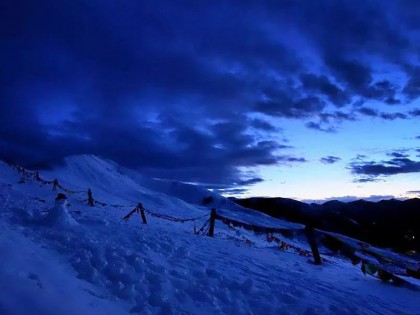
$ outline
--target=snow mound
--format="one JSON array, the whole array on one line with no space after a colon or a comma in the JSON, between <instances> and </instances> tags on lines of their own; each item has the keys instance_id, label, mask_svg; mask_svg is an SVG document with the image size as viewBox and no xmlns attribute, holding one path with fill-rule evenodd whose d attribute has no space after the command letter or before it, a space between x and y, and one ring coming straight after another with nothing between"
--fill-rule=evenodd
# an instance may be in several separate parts
<instances>
[{"instance_id":1,"label":"snow mound","mask_svg":"<svg viewBox=\"0 0 420 315\"><path fill-rule=\"evenodd\" d=\"M42 223L48 226L57 228L61 229L65 229L73 227L78 225L78 224L68 211L68 203L65 199L63 200L56 200L55 205L44 218L40 219Z\"/></svg>"}]
</instances>

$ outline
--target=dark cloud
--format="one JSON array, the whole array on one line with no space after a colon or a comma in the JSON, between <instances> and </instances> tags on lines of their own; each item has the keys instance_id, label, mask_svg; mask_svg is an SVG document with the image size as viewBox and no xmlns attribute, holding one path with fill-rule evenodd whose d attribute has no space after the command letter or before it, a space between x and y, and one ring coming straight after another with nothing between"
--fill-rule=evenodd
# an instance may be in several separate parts
<instances>
[{"instance_id":1,"label":"dark cloud","mask_svg":"<svg viewBox=\"0 0 420 315\"><path fill-rule=\"evenodd\" d=\"M410 74L410 78L409 79L404 87L403 92L406 96L408 99L413 100L417 99L420 95L420 68L418 67L417 67L412 69L409 74Z\"/></svg>"},{"instance_id":2,"label":"dark cloud","mask_svg":"<svg viewBox=\"0 0 420 315\"><path fill-rule=\"evenodd\" d=\"M226 196L236 196L246 194L249 190L249 186L251 186L260 183L264 181L264 179L258 177L254 177L245 180L241 180L237 182L231 183L224 185L205 185L205 187Z\"/></svg>"},{"instance_id":3,"label":"dark cloud","mask_svg":"<svg viewBox=\"0 0 420 315\"><path fill-rule=\"evenodd\" d=\"M306 122L306 127L310 129L316 130L328 133L335 133L336 131L336 129L335 128L330 126L328 127L323 127L321 123L312 122L308 122L307 124Z\"/></svg>"},{"instance_id":4,"label":"dark cloud","mask_svg":"<svg viewBox=\"0 0 420 315\"><path fill-rule=\"evenodd\" d=\"M258 102L255 108L255 110L261 113L272 116L281 117L293 118L297 119L301 118L310 117L319 113L325 108L326 104L321 98L316 96L312 96L301 98L294 99L286 93L277 91L271 94L266 94L267 100L265 101Z\"/></svg>"},{"instance_id":5,"label":"dark cloud","mask_svg":"<svg viewBox=\"0 0 420 315\"><path fill-rule=\"evenodd\" d=\"M366 99L381 101L390 105L400 104L402 102L396 97L399 90L397 85L387 80L373 81L372 74L372 69L368 66L353 60L330 60L330 66L335 72L337 79L346 84L347 88L347 93L355 94ZM344 99L344 104L349 103L350 98L348 97Z\"/></svg>"},{"instance_id":6,"label":"dark cloud","mask_svg":"<svg viewBox=\"0 0 420 315\"><path fill-rule=\"evenodd\" d=\"M396 98L398 88L396 85L387 80L383 80L374 83L366 87L365 92L361 95L368 98L377 100L382 101L390 105L400 104L402 102Z\"/></svg>"},{"instance_id":7,"label":"dark cloud","mask_svg":"<svg viewBox=\"0 0 420 315\"><path fill-rule=\"evenodd\" d=\"M390 176L399 174L410 173L416 173L420 172L420 161L413 160L405 154L395 152L389 154L392 158L388 160L384 160L379 162L373 161L367 161L358 159L350 163L349 167L353 174L360 177L355 181L360 182L366 182L378 180L381 176Z\"/></svg>"},{"instance_id":8,"label":"dark cloud","mask_svg":"<svg viewBox=\"0 0 420 315\"><path fill-rule=\"evenodd\" d=\"M393 97L386 97L388 98L384 99L384 102L389 105L398 105L402 103L403 102L399 99L397 99Z\"/></svg>"},{"instance_id":9,"label":"dark cloud","mask_svg":"<svg viewBox=\"0 0 420 315\"><path fill-rule=\"evenodd\" d=\"M263 182L264 180L261 178L249 178L251 179L244 180L237 183L240 186L245 186L252 185Z\"/></svg>"},{"instance_id":10,"label":"dark cloud","mask_svg":"<svg viewBox=\"0 0 420 315\"><path fill-rule=\"evenodd\" d=\"M326 164L333 164L341 160L341 158L333 156L327 156L320 159L320 161L321 163Z\"/></svg>"},{"instance_id":11,"label":"dark cloud","mask_svg":"<svg viewBox=\"0 0 420 315\"><path fill-rule=\"evenodd\" d=\"M371 117L378 117L387 120L406 119L409 117L406 114L397 112L395 113L378 112L378 111L372 108L366 107L362 107L358 109L358 112L363 115Z\"/></svg>"},{"instance_id":12,"label":"dark cloud","mask_svg":"<svg viewBox=\"0 0 420 315\"><path fill-rule=\"evenodd\" d=\"M414 190L410 191L407 191L407 194L416 194L420 195L420 190Z\"/></svg>"},{"instance_id":13,"label":"dark cloud","mask_svg":"<svg viewBox=\"0 0 420 315\"><path fill-rule=\"evenodd\" d=\"M260 119L253 119L251 120L250 121L250 126L256 129L257 129L268 132L275 132L279 131L279 128L276 127L270 123L264 120Z\"/></svg>"},{"instance_id":14,"label":"dark cloud","mask_svg":"<svg viewBox=\"0 0 420 315\"><path fill-rule=\"evenodd\" d=\"M270 1L212 2L134 1L102 2L82 0L47 1L4 1L0 6L0 39L2 44L0 59L0 157L26 163L59 158L71 154L93 153L107 157L156 177L217 184L235 183L249 180L238 168L304 162L304 158L278 153L287 146L271 141L271 136L280 130L268 120L250 119L251 114L255 112L269 116L302 120L308 128L326 132L335 132L338 122L356 120L351 110L352 103L359 98L378 100L390 104L396 104L418 96L418 69L407 62L407 56L417 52L419 23L416 15L418 4L412 1L386 3L376 0L360 4L353 1L287 2ZM386 64L396 66L408 75L408 80L404 86L391 76L378 80L376 74ZM377 117L384 119L404 119L403 113L388 114L378 110ZM419 117L418 111L411 111L411 117Z\"/></svg>"},{"instance_id":15,"label":"dark cloud","mask_svg":"<svg viewBox=\"0 0 420 315\"><path fill-rule=\"evenodd\" d=\"M414 117L420 117L420 109L414 109L416 110L410 111L410 115Z\"/></svg>"},{"instance_id":16,"label":"dark cloud","mask_svg":"<svg viewBox=\"0 0 420 315\"><path fill-rule=\"evenodd\" d=\"M360 184L366 183L377 182L381 181L378 177L371 175L368 176L360 177L354 179L353 182L356 183L362 183Z\"/></svg>"},{"instance_id":17,"label":"dark cloud","mask_svg":"<svg viewBox=\"0 0 420 315\"><path fill-rule=\"evenodd\" d=\"M380 117L386 120L404 119L406 119L408 118L406 114L400 113L382 113L381 112Z\"/></svg>"},{"instance_id":18,"label":"dark cloud","mask_svg":"<svg viewBox=\"0 0 420 315\"><path fill-rule=\"evenodd\" d=\"M310 73L302 74L299 77L303 87L305 90L318 92L328 97L329 101L337 106L341 106L347 104L350 100L348 95L341 88L335 84L325 75L318 76Z\"/></svg>"},{"instance_id":19,"label":"dark cloud","mask_svg":"<svg viewBox=\"0 0 420 315\"><path fill-rule=\"evenodd\" d=\"M375 51L388 59L396 60L400 58L404 50L410 45L410 41L402 31L409 20L413 21L414 17L408 17L406 12L414 5L406 3L396 6L389 4L383 6L379 9L381 1L371 1L362 5L356 5L351 1L346 1L338 3L325 1L320 9L318 4L313 3L311 9L319 13L314 15L313 19L308 19L307 24L312 25L314 34L322 45L321 47L325 56L331 57L339 55L340 56L347 54L362 47L366 53ZM395 20L389 14L383 14L388 10L392 11L403 19L399 25L395 25ZM352 77L355 75L351 74L348 76ZM311 12L307 12L309 17ZM363 78L358 80L363 82ZM349 70L343 70L345 73Z\"/></svg>"},{"instance_id":20,"label":"dark cloud","mask_svg":"<svg viewBox=\"0 0 420 315\"><path fill-rule=\"evenodd\" d=\"M300 163L304 163L308 161L305 158L301 157L284 156L283 156L279 158L281 159L280 160L285 162Z\"/></svg>"},{"instance_id":21,"label":"dark cloud","mask_svg":"<svg viewBox=\"0 0 420 315\"><path fill-rule=\"evenodd\" d=\"M410 155L404 152L394 151L396 152L393 152L387 153L387 157L388 156L395 158L408 158L409 156Z\"/></svg>"},{"instance_id":22,"label":"dark cloud","mask_svg":"<svg viewBox=\"0 0 420 315\"><path fill-rule=\"evenodd\" d=\"M357 120L353 113L347 113L339 111L334 111L336 112L324 112L318 115L322 123L330 123L348 121L353 121Z\"/></svg>"},{"instance_id":23,"label":"dark cloud","mask_svg":"<svg viewBox=\"0 0 420 315\"><path fill-rule=\"evenodd\" d=\"M250 189L238 188L228 188L230 189L225 189L215 190L219 193L225 196L238 196L246 194L249 190Z\"/></svg>"},{"instance_id":24,"label":"dark cloud","mask_svg":"<svg viewBox=\"0 0 420 315\"><path fill-rule=\"evenodd\" d=\"M286 149L293 148L292 146L283 144L280 144L276 141L268 140L264 140L266 141L261 141L257 142L257 147L271 149L275 150L278 149Z\"/></svg>"},{"instance_id":25,"label":"dark cloud","mask_svg":"<svg viewBox=\"0 0 420 315\"><path fill-rule=\"evenodd\" d=\"M358 110L361 114L372 117L377 117L379 115L377 111L371 108L367 107L362 107Z\"/></svg>"},{"instance_id":26,"label":"dark cloud","mask_svg":"<svg viewBox=\"0 0 420 315\"><path fill-rule=\"evenodd\" d=\"M356 93L360 95L364 95L368 86L370 86L372 79L371 69L367 66L353 60L339 59L332 59L328 61L328 64L333 71L338 80L346 84L346 85L351 92Z\"/></svg>"}]
</instances>

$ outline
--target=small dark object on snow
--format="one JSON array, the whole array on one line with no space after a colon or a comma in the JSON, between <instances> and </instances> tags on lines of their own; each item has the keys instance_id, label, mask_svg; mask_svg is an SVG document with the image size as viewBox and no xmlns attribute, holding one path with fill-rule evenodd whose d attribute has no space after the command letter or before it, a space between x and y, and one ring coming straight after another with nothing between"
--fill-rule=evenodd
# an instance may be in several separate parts
<instances>
[{"instance_id":1,"label":"small dark object on snow","mask_svg":"<svg viewBox=\"0 0 420 315\"><path fill-rule=\"evenodd\" d=\"M393 277L394 276L390 273L384 270L379 269L378 272L378 276L381 280L386 282L391 280Z\"/></svg>"},{"instance_id":2,"label":"small dark object on snow","mask_svg":"<svg viewBox=\"0 0 420 315\"><path fill-rule=\"evenodd\" d=\"M213 202L213 197L211 196L210 196L203 198L202 203L204 205L205 205L209 204Z\"/></svg>"},{"instance_id":3,"label":"small dark object on snow","mask_svg":"<svg viewBox=\"0 0 420 315\"><path fill-rule=\"evenodd\" d=\"M59 193L56 198L56 200L66 200L67 198L65 194L61 193Z\"/></svg>"},{"instance_id":4,"label":"small dark object on snow","mask_svg":"<svg viewBox=\"0 0 420 315\"><path fill-rule=\"evenodd\" d=\"M407 269L407 272L408 276L418 279L420 279L420 267L417 271L409 269Z\"/></svg>"}]
</instances>

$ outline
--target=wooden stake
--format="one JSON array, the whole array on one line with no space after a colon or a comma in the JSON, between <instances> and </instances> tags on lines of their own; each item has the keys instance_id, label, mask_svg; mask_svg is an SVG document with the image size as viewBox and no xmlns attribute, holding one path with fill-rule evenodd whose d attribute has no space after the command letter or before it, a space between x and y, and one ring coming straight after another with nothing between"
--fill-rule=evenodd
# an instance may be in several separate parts
<instances>
[{"instance_id":1,"label":"wooden stake","mask_svg":"<svg viewBox=\"0 0 420 315\"><path fill-rule=\"evenodd\" d=\"M313 228L307 225L306 227L305 225L305 233L313 255L315 264L318 265L322 264L321 263L321 259L317 245L314 234L314 232Z\"/></svg>"},{"instance_id":2,"label":"wooden stake","mask_svg":"<svg viewBox=\"0 0 420 315\"><path fill-rule=\"evenodd\" d=\"M210 226L209 229L208 236L213 237L214 234L215 222L217 214L216 215L216 210L217 209L213 208L211 210L210 222Z\"/></svg>"},{"instance_id":3,"label":"wooden stake","mask_svg":"<svg viewBox=\"0 0 420 315\"><path fill-rule=\"evenodd\" d=\"M139 203L137 207L141 215L143 224L147 224L147 222L144 209L141 203Z\"/></svg>"},{"instance_id":4,"label":"wooden stake","mask_svg":"<svg viewBox=\"0 0 420 315\"><path fill-rule=\"evenodd\" d=\"M53 191L56 191L59 184L57 179L54 179L53 184Z\"/></svg>"},{"instance_id":5,"label":"wooden stake","mask_svg":"<svg viewBox=\"0 0 420 315\"><path fill-rule=\"evenodd\" d=\"M89 188L87 193L88 195L88 205L92 207L94 207L94 201L91 189Z\"/></svg>"}]
</instances>

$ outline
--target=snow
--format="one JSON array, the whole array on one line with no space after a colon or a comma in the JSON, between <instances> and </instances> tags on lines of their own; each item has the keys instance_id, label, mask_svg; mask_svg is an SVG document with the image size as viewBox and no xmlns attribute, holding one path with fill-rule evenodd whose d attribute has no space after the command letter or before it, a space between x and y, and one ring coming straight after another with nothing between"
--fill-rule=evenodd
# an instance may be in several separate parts
<instances>
[{"instance_id":1,"label":"snow","mask_svg":"<svg viewBox=\"0 0 420 315\"><path fill-rule=\"evenodd\" d=\"M69 265L54 252L50 251L36 242L22 229L13 230L2 222L0 226L1 231L0 238L0 284L0 314L60 314L64 315L71 314L123 314L124 310L117 302L101 297L101 289L77 278L76 273Z\"/></svg>"},{"instance_id":2,"label":"snow","mask_svg":"<svg viewBox=\"0 0 420 315\"><path fill-rule=\"evenodd\" d=\"M373 247L366 243L337 233L318 230L316 231L321 232L324 234L330 235L336 238L341 240L345 243L358 250L362 250L367 251L374 255L375 254L379 255L384 258L389 260L402 267L408 267L414 270L420 270L420 261L417 260L408 256L396 253L389 250L382 249Z\"/></svg>"},{"instance_id":3,"label":"snow","mask_svg":"<svg viewBox=\"0 0 420 315\"><path fill-rule=\"evenodd\" d=\"M43 185L30 178L20 185L21 176L4 163L0 163L0 256L0 314L277 314L420 314L419 291L405 287L397 287L363 275L360 268L338 258L327 256L327 262L319 266L310 263L311 258L280 250L262 236L258 237L243 229L231 229L216 221L215 238L193 234L193 226L201 227L208 218L203 218L196 222L171 222L147 215L148 224L143 224L137 213L127 221L120 219L140 202L151 211L181 218L190 218L208 214L212 207L217 208L218 213L243 222L256 223L261 226L296 228L300 226L236 206L228 200L192 185L147 179L112 162L93 156L69 157L64 164L48 171L40 171L40 177L50 180L57 178L63 187L82 193L67 193L68 204L55 202L58 191L52 191L51 185ZM94 200L128 207L99 206L91 207L87 206L87 188L92 188ZM201 201L208 196L214 196L213 202L205 207ZM51 213L62 219L45 222ZM242 239L250 239L254 244L247 244ZM298 239L295 244L302 245Z\"/></svg>"},{"instance_id":4,"label":"snow","mask_svg":"<svg viewBox=\"0 0 420 315\"><path fill-rule=\"evenodd\" d=\"M39 221L42 224L60 229L66 229L71 228L78 225L76 221L70 214L68 211L68 204L67 200L56 200L54 206L48 213L45 217L41 217Z\"/></svg>"}]
</instances>

